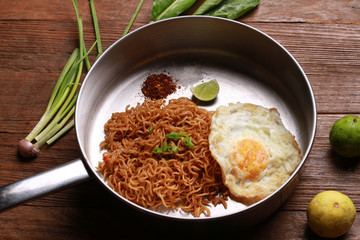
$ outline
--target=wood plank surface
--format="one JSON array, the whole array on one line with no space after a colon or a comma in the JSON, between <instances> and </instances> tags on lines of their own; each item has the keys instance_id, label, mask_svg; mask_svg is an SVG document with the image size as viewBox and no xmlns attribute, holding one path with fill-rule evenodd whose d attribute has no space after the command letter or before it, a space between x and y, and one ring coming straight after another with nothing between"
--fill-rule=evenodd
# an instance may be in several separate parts
<instances>
[{"instance_id":1,"label":"wood plank surface","mask_svg":"<svg viewBox=\"0 0 360 240\"><path fill-rule=\"evenodd\" d=\"M189 223L158 219L135 210L121 203L99 185L95 180L31 201L12 209L0 213L0 239L104 239L114 237L118 239L164 238L205 238L217 234L225 239L319 239L307 226L306 209L313 196L324 190L338 190L348 195L353 201L357 210L357 216L351 231L340 239L360 239L360 160L346 162L331 151L328 135L333 122L348 114L360 115L360 0L301 0L297 1L261 0L259 7L238 20L264 32L282 44L297 60L307 75L315 94L318 114L317 132L312 150L305 164L299 183L286 203L265 221L252 227L239 226L235 222L221 221ZM56 80L71 53L78 45L77 25L71 1L18 0L14 1L0 0L0 150L2 154L0 161L0 186L26 178L77 158L81 155L73 129L52 146L43 148L41 156L33 160L22 159L17 153L17 142L26 136L42 115ZM104 50L120 38L139 1L115 0L95 0ZM79 0L80 12L84 22L85 43L88 47L95 41L88 1ZM152 1L146 0L131 30L147 24L151 19ZM89 59L94 60L96 54L92 54Z\"/></svg>"}]
</instances>

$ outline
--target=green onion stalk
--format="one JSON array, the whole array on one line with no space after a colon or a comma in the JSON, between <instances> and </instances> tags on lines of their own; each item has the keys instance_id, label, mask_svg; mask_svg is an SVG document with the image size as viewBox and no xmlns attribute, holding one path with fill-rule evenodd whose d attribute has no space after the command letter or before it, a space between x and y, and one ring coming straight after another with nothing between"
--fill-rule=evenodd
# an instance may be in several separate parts
<instances>
[{"instance_id":1,"label":"green onion stalk","mask_svg":"<svg viewBox=\"0 0 360 240\"><path fill-rule=\"evenodd\" d=\"M97 49L98 53L97 58L100 57L103 52L102 47L100 34L98 21L95 7L94 2L93 0L89 0L91 13L94 27L95 35L97 43Z\"/></svg>"},{"instance_id":2,"label":"green onion stalk","mask_svg":"<svg viewBox=\"0 0 360 240\"><path fill-rule=\"evenodd\" d=\"M45 144L51 145L56 141L74 126L74 119L71 119L75 111L75 105L77 97L77 92L84 66L84 64L88 71L91 67L88 56L95 46L96 44L98 53L97 58L103 53L99 28L94 2L93 0L89 0L95 35L96 40L88 52L86 50L83 32L83 23L79 13L77 0L71 0L75 11L79 34L79 47L74 50L64 67L54 87L46 109L39 121L27 137L19 142L18 150L21 156L31 158L37 157L40 152L40 148ZM123 36L128 33L140 10L144 0L140 0L138 5L123 34Z\"/></svg>"},{"instance_id":3,"label":"green onion stalk","mask_svg":"<svg viewBox=\"0 0 360 240\"><path fill-rule=\"evenodd\" d=\"M51 145L58 139L74 126L74 119L70 120L75 112L75 105L77 97L77 91L80 84L81 74L82 76L84 61L88 71L91 68L88 56L97 44L98 52L99 57L102 53L101 41L94 4L93 0L89 0L95 29L96 41L87 52L84 42L83 31L83 25L82 20L79 15L77 2L76 0L72 0L77 20L79 35L79 48L75 49L69 58L60 74L51 94L47 107L39 121L28 135L24 139L19 142L18 150L21 156L31 158L37 157L40 152L40 148L45 144Z\"/></svg>"},{"instance_id":4,"label":"green onion stalk","mask_svg":"<svg viewBox=\"0 0 360 240\"><path fill-rule=\"evenodd\" d=\"M128 24L125 30L124 31L122 36L125 36L129 31L135 20L137 16L140 11L143 4L144 0L140 0L140 1Z\"/></svg>"}]
</instances>

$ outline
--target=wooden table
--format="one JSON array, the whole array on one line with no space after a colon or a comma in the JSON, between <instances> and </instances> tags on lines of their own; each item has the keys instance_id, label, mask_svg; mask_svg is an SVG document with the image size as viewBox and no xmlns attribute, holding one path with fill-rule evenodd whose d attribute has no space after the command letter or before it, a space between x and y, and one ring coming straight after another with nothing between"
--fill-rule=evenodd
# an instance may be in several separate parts
<instances>
[{"instance_id":1,"label":"wooden table","mask_svg":"<svg viewBox=\"0 0 360 240\"><path fill-rule=\"evenodd\" d=\"M235 223L229 224L222 221L203 223L182 223L162 220L139 212L119 202L93 180L77 186L29 202L0 214L0 239L104 239L115 235L117 239L158 238L187 238L216 236L240 239L317 239L316 235L307 227L306 209L312 197L321 191L330 189L340 191L348 195L353 201L357 209L357 217L351 231L341 239L360 239L360 161L356 161L351 164L346 163L331 151L328 136L332 123L346 114L360 114L360 0L307 0L297 1L261 0L259 7L239 20L267 33L290 51L304 69L312 85L317 103L318 121L316 138L310 155L305 165L300 181L293 194L281 208L262 223L250 228L243 228ZM80 156L74 129L52 146L43 148L41 156L33 160L27 160L17 156L17 145L19 140L25 137L39 119L45 108L54 84L70 54L78 45L78 36L76 20L71 1L17 0L18 1L0 0L0 150L3 154L0 160L0 186L5 185L67 162ZM120 37L139 1L115 0L95 0L104 50ZM95 39L93 31L88 1L79 0L80 12L84 22L86 44L89 48ZM131 30L147 24L151 19L150 12L153 1L146 0ZM90 58L94 60L95 52Z\"/></svg>"}]
</instances>

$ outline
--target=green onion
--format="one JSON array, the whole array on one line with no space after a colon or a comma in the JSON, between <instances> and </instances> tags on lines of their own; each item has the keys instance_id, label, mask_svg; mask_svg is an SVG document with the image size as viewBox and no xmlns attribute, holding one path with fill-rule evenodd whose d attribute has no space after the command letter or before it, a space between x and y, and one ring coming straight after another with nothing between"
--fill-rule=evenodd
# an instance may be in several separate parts
<instances>
[{"instance_id":1,"label":"green onion","mask_svg":"<svg viewBox=\"0 0 360 240\"><path fill-rule=\"evenodd\" d=\"M93 5L93 0L89 0L91 5L94 22L95 34L97 35L96 40L87 53L83 36L83 24L78 11L78 5L76 0L72 0L73 5L75 12L78 26L79 38L79 48L76 48L71 55L60 74L51 94L46 110L36 125L26 138L20 141L18 150L21 155L25 157L36 157L40 151L39 149L46 143L50 145L54 142L74 126L74 119L70 120L75 111L75 105L77 97L77 91L80 84L81 75L82 75L84 61L89 71L90 67L88 56L95 46L96 44L98 47L98 52L101 47L100 36L99 34L95 9ZM35 140L34 144L31 142Z\"/></svg>"},{"instance_id":2,"label":"green onion","mask_svg":"<svg viewBox=\"0 0 360 240\"><path fill-rule=\"evenodd\" d=\"M40 139L39 140L39 141L35 143L35 146L39 146L37 147L39 148L44 144L52 137L58 132L60 131L60 130L70 118L74 113L75 111L75 106L73 106L70 110L60 122L55 124L45 136Z\"/></svg>"},{"instance_id":3,"label":"green onion","mask_svg":"<svg viewBox=\"0 0 360 240\"><path fill-rule=\"evenodd\" d=\"M73 100L74 95L77 90L83 69L83 60L78 64L73 64L69 71L71 75L70 79L72 79L71 81L67 82L64 93L64 96L67 96L66 100L63 103L57 114L50 124L34 139L38 142L34 144L39 148L49 139L56 134L55 130L59 128L59 121L65 117L65 116L70 110L71 105L74 105L76 101L76 96ZM77 6L77 2L74 0L72 0L74 7L78 24L79 36L79 42L80 46L79 57L80 59L84 57L84 54L81 49L84 49L83 38L83 29L82 20L79 16ZM74 73L77 72L76 77L74 83L73 81ZM69 102L73 102L72 103L69 108ZM71 87L71 92L70 90Z\"/></svg>"},{"instance_id":4,"label":"green onion","mask_svg":"<svg viewBox=\"0 0 360 240\"><path fill-rule=\"evenodd\" d=\"M97 16L95 8L94 2L93 0L89 0L91 13L93 21L94 28L96 40L97 42L97 49L98 53L97 58L103 53L102 47L100 34L98 22Z\"/></svg>"},{"instance_id":5,"label":"green onion","mask_svg":"<svg viewBox=\"0 0 360 240\"><path fill-rule=\"evenodd\" d=\"M73 96L77 90L77 89L80 84L79 82L81 77L83 66L83 61L86 56L78 56L81 57L77 62L73 64L69 71L70 76L68 77L72 80L66 81L68 83L63 92L63 96L67 96L65 102L63 102L62 106L58 111L56 115L53 119L42 132L35 137L36 141L35 146L39 148L50 138L55 134L53 129L55 126L59 127L59 123L76 103L77 95ZM88 55L95 46L96 42L92 46L90 50L85 54ZM77 73L76 77L75 82L73 81L75 77L75 72L77 69ZM72 87L69 95L70 87Z\"/></svg>"},{"instance_id":6,"label":"green onion","mask_svg":"<svg viewBox=\"0 0 360 240\"><path fill-rule=\"evenodd\" d=\"M140 0L140 1L136 9L129 22L122 36L125 36L129 31L139 12L144 1L145 0Z\"/></svg>"},{"instance_id":7,"label":"green onion","mask_svg":"<svg viewBox=\"0 0 360 240\"><path fill-rule=\"evenodd\" d=\"M65 77L78 56L79 52L79 49L75 49L67 62L64 67L55 85L45 112L37 124L24 140L31 142L36 136L46 125L56 113L59 108L60 108L63 101L65 101L59 93L64 91L62 90L64 89L60 89L65 79Z\"/></svg>"},{"instance_id":8,"label":"green onion","mask_svg":"<svg viewBox=\"0 0 360 240\"><path fill-rule=\"evenodd\" d=\"M175 145L171 147L170 151L174 153L177 153L178 151L178 147Z\"/></svg>"},{"instance_id":9,"label":"green onion","mask_svg":"<svg viewBox=\"0 0 360 240\"><path fill-rule=\"evenodd\" d=\"M80 64L80 62L82 62L92 51L95 46L96 45L97 45L98 40L96 40L88 51L89 52L84 53L86 54L80 58L76 63L76 64Z\"/></svg>"},{"instance_id":10,"label":"green onion","mask_svg":"<svg viewBox=\"0 0 360 240\"><path fill-rule=\"evenodd\" d=\"M190 148L192 148L190 149L194 148L194 144L192 142L192 137L184 137L183 140L184 144Z\"/></svg>"},{"instance_id":11,"label":"green onion","mask_svg":"<svg viewBox=\"0 0 360 240\"><path fill-rule=\"evenodd\" d=\"M55 117L51 122L35 139L37 141L35 144L36 146L40 148L47 140L53 136L53 135L50 134L54 131L52 129L69 113L75 104L76 100L77 97L74 97L71 102L70 104L66 105L64 104Z\"/></svg>"},{"instance_id":12,"label":"green onion","mask_svg":"<svg viewBox=\"0 0 360 240\"><path fill-rule=\"evenodd\" d=\"M177 153L178 151L178 147L175 145L170 145L165 141L162 147L155 147L152 151L156 154L161 154L167 152ZM186 132L181 131L178 133L172 132L170 133L165 135L166 138L169 139L176 141L180 139L182 137L186 135ZM195 145L192 142L192 137L189 137L187 136L183 138L183 142L185 146L189 147L190 149L194 148Z\"/></svg>"},{"instance_id":13,"label":"green onion","mask_svg":"<svg viewBox=\"0 0 360 240\"><path fill-rule=\"evenodd\" d=\"M79 37L80 52L82 55L80 56L82 56L86 53L86 49L84 40L83 35L83 25L82 20L79 15L78 8L77 0L72 0L73 5L75 12L78 25ZM91 67L88 57L86 55L85 59L85 63L88 71Z\"/></svg>"},{"instance_id":14,"label":"green onion","mask_svg":"<svg viewBox=\"0 0 360 240\"><path fill-rule=\"evenodd\" d=\"M167 152L177 153L178 151L178 147L175 145L170 145L166 142L165 141L162 147L155 147L153 150L154 153L157 154L161 154Z\"/></svg>"},{"instance_id":15,"label":"green onion","mask_svg":"<svg viewBox=\"0 0 360 240\"><path fill-rule=\"evenodd\" d=\"M157 147L153 149L153 152L157 154L159 154L163 153L163 149L159 147Z\"/></svg>"},{"instance_id":16,"label":"green onion","mask_svg":"<svg viewBox=\"0 0 360 240\"><path fill-rule=\"evenodd\" d=\"M73 127L74 127L75 123L74 124L74 119L72 119L67 125L58 132L52 137L48 140L45 142L49 145L53 144L56 141L63 135Z\"/></svg>"},{"instance_id":17,"label":"green onion","mask_svg":"<svg viewBox=\"0 0 360 240\"><path fill-rule=\"evenodd\" d=\"M169 150L168 147L168 146L167 142L165 142L162 148L163 152L165 152Z\"/></svg>"},{"instance_id":18,"label":"green onion","mask_svg":"<svg viewBox=\"0 0 360 240\"><path fill-rule=\"evenodd\" d=\"M181 137L187 135L185 134L187 133L182 131L178 133L172 132L170 133L165 135L166 138L168 139L172 139L176 141L180 139Z\"/></svg>"}]
</instances>

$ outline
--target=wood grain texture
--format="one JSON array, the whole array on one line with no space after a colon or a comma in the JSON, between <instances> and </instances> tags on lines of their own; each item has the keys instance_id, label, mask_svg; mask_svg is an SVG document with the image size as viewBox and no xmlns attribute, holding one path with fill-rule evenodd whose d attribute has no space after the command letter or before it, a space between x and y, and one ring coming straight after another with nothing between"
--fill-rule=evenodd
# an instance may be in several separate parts
<instances>
[{"instance_id":1,"label":"wood grain texture","mask_svg":"<svg viewBox=\"0 0 360 240\"><path fill-rule=\"evenodd\" d=\"M313 196L323 190L338 190L348 195L353 201L357 210L357 217L351 231L341 239L360 239L360 161L346 162L331 151L328 136L332 123L346 114L360 114L360 0L283 1L279 0L262 0L257 8L239 20L264 32L279 42L295 57L306 73L313 88L317 104L318 118L316 138L311 152L305 164L299 183L286 203L270 217L256 226L244 228L233 222L222 220L213 222L191 223L161 220L139 212L120 203L94 180L26 203L13 209L0 213L0 239L104 239L116 236L121 239L133 239L149 237L166 238L174 235L178 238L198 237L203 238L211 236L216 232L228 238L249 239L319 239L308 229L306 221L306 208ZM26 1L22 0L12 1L0 0L0 150L2 154L0 161L0 186L28 177L79 157L81 153L77 143L74 129L52 146L44 148L40 157L33 160L23 159L17 155L16 145L34 126L44 111L52 89L59 74L71 53L78 45L78 32L71 1L48 2L43 0ZM139 1L113 0L95 0L104 50L120 37ZM87 47L95 41L88 1L79 0L80 12L84 22L84 31ZM146 1L131 30L149 23L152 1ZM89 59L94 60L95 52Z\"/></svg>"}]
</instances>

